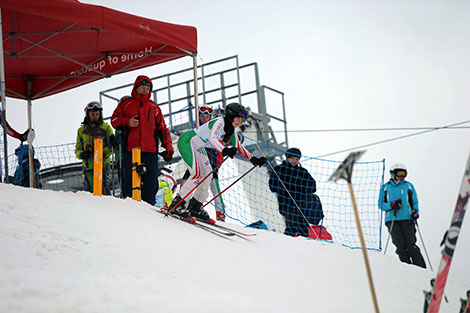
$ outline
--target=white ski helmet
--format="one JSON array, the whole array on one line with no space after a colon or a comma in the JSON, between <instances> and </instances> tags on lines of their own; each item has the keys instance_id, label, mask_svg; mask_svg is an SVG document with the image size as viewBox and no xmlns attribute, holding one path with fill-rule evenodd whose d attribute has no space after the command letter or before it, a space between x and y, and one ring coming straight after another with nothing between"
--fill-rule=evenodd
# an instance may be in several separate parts
<instances>
[{"instance_id":1,"label":"white ski helmet","mask_svg":"<svg viewBox=\"0 0 470 313\"><path fill-rule=\"evenodd\" d=\"M405 165L401 163L396 163L392 164L392 165L390 169L390 173L392 177L393 176L399 171L405 171L406 175L407 173L407 169Z\"/></svg>"}]
</instances>

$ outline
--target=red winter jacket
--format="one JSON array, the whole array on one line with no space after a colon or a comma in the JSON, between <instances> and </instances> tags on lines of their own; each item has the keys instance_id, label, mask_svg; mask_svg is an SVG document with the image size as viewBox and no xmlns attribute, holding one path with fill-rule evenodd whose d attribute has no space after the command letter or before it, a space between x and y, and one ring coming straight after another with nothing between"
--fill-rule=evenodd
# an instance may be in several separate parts
<instances>
[{"instance_id":1,"label":"red winter jacket","mask_svg":"<svg viewBox=\"0 0 470 313\"><path fill-rule=\"evenodd\" d=\"M160 139L164 148L172 144L171 136L165 122L160 108L150 98L151 93L142 96L137 93L135 88L137 84L144 80L152 81L146 76L141 75L137 77L132 90L131 96L121 101L113 113L111 119L112 126L117 129L123 129L124 133L127 138L127 150L130 151L136 147L140 147L143 152L148 152L153 153L157 152L158 139ZM139 125L136 127L129 127L129 119L135 116L139 116Z\"/></svg>"}]
</instances>

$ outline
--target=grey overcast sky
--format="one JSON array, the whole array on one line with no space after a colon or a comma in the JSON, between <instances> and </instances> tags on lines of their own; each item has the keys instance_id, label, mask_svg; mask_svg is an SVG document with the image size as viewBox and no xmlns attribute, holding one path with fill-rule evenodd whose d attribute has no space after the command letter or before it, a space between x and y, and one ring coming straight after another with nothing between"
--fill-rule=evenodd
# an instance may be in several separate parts
<instances>
[{"instance_id":1,"label":"grey overcast sky","mask_svg":"<svg viewBox=\"0 0 470 313\"><path fill-rule=\"evenodd\" d=\"M332 0L314 1L292 1L287 6L285 1L193 1L185 0L163 1L96 0L83 2L102 5L118 10L158 20L198 27L198 53L204 62L238 54L241 63L259 62L261 83L284 92L286 96L288 129L317 129L442 126L470 120L469 89L470 57L470 1L361 1ZM470 129L440 130L421 135L370 147L362 160L386 160L386 173L392 163L401 162L409 167L409 179L417 189L421 211L420 226L434 269L438 268L442 235L449 226L470 147ZM83 115L83 108L88 101L97 99L99 91L134 81L137 72L121 75L37 101L33 104L34 126L37 132L36 146L73 142ZM290 146L300 147L304 155L317 156L407 134L414 131L388 132L318 133L293 133L289 135ZM470 283L470 216L466 216L449 278ZM26 127L26 103L9 99L8 113L10 125L22 132ZM191 60L187 59L146 69L138 72L152 76L191 66ZM348 153L330 155L329 159L342 160ZM105 115L110 115L115 107L105 107ZM14 149L15 143L10 143L10 149ZM393 255L393 249L389 249L388 255Z\"/></svg>"}]
</instances>

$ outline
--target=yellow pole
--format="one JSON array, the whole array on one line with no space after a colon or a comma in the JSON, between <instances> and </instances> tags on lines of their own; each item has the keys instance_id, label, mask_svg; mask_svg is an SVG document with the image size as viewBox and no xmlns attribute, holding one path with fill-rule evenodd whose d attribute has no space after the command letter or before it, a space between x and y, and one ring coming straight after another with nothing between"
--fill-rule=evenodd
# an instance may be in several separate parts
<instances>
[{"instance_id":1,"label":"yellow pole","mask_svg":"<svg viewBox=\"0 0 470 313\"><path fill-rule=\"evenodd\" d=\"M139 173L137 172L137 168L141 163L141 149L139 148L133 148L132 151L132 199L139 201L141 201L141 177Z\"/></svg>"},{"instance_id":2,"label":"yellow pole","mask_svg":"<svg viewBox=\"0 0 470 313\"><path fill-rule=\"evenodd\" d=\"M348 185L351 196L356 222L359 234L364 259L368 278L374 306L376 313L379 313L379 309L375 291L372 275L369 262L367 251L363 234L359 215L353 189L351 182L348 182Z\"/></svg>"},{"instance_id":3,"label":"yellow pole","mask_svg":"<svg viewBox=\"0 0 470 313\"><path fill-rule=\"evenodd\" d=\"M98 196L102 196L102 191L103 183L102 185L103 177L103 137L94 137L94 163L93 174L94 172L93 181L93 194Z\"/></svg>"}]
</instances>

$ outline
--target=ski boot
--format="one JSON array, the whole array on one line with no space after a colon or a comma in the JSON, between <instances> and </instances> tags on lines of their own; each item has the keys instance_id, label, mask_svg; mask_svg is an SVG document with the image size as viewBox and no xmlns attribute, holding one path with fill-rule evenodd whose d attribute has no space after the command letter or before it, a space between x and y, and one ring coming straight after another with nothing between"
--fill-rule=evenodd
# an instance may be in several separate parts
<instances>
[{"instance_id":1,"label":"ski boot","mask_svg":"<svg viewBox=\"0 0 470 313\"><path fill-rule=\"evenodd\" d=\"M191 219L191 215L189 211L185 206L186 202L185 200L181 201L182 199L178 194L173 200L170 206L165 210L171 214L177 215L185 219ZM179 204L178 205L178 206L175 205Z\"/></svg>"},{"instance_id":2,"label":"ski boot","mask_svg":"<svg viewBox=\"0 0 470 313\"><path fill-rule=\"evenodd\" d=\"M195 217L195 218L211 224L215 224L215 221L212 220L207 212L202 207L202 203L198 201L194 198L192 198L189 202L188 209L191 215L191 216Z\"/></svg>"},{"instance_id":3,"label":"ski boot","mask_svg":"<svg viewBox=\"0 0 470 313\"><path fill-rule=\"evenodd\" d=\"M217 221L225 222L225 213L222 211L217 210L216 213L216 217Z\"/></svg>"}]
</instances>

